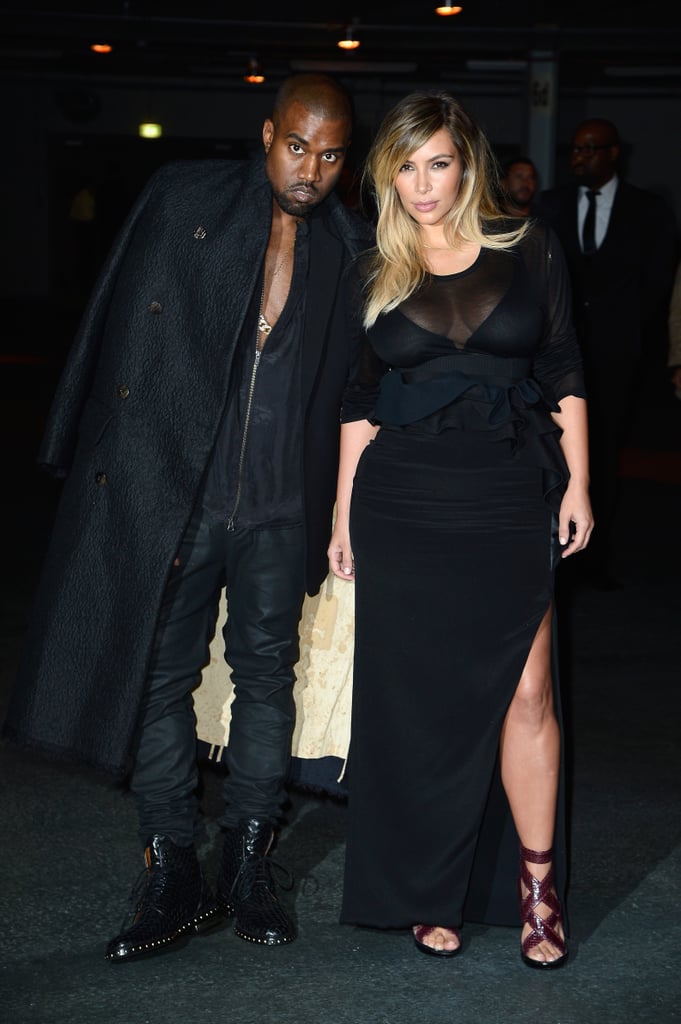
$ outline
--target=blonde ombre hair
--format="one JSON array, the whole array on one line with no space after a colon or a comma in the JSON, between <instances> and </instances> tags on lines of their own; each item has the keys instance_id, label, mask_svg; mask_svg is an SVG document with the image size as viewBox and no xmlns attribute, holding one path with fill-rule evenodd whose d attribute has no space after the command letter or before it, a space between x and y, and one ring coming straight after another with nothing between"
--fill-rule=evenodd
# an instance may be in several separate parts
<instances>
[{"instance_id":1,"label":"blonde ombre hair","mask_svg":"<svg viewBox=\"0 0 681 1024\"><path fill-rule=\"evenodd\" d=\"M444 92L415 92L402 99L385 117L370 148L362 176L362 187L371 194L376 210L376 246L369 260L365 288L364 325L370 327L379 315L397 307L421 285L428 273L421 246L419 226L404 208L394 183L402 165L439 130L446 129L461 159L462 175L458 197L444 224L445 240L454 247L458 240L476 243L491 249L506 250L515 245L529 228L526 220L509 230L508 221L496 198L499 192L497 163L486 136L454 97Z\"/></svg>"}]
</instances>

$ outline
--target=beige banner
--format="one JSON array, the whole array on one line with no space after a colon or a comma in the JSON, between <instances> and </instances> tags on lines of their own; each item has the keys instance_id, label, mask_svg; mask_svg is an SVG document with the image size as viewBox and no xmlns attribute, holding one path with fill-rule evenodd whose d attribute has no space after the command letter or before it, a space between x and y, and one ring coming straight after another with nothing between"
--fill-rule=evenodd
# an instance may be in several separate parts
<instances>
[{"instance_id":1,"label":"beige banner","mask_svg":"<svg viewBox=\"0 0 681 1024\"><path fill-rule=\"evenodd\" d=\"M294 690L297 715L292 747L293 755L300 758L338 757L345 763L349 742L354 630L354 583L341 580L330 574L317 595L305 598L300 629L301 646ZM201 684L194 694L198 739L210 745L210 757L219 761L229 736L230 710L233 694L229 664L225 661L222 631L227 615L227 606L223 591L217 627L210 649L210 661L203 673Z\"/></svg>"}]
</instances>

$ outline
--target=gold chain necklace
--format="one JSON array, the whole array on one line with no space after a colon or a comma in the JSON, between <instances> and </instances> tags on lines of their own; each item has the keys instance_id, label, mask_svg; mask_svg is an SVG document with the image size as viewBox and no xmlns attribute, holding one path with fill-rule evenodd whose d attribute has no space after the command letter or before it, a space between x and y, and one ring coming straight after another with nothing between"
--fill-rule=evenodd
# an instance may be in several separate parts
<instances>
[{"instance_id":1,"label":"gold chain necklace","mask_svg":"<svg viewBox=\"0 0 681 1024\"><path fill-rule=\"evenodd\" d=\"M272 331L272 325L267 320L262 312L264 299L264 284L263 287L260 302L258 320L258 331L267 336Z\"/></svg>"}]
</instances>

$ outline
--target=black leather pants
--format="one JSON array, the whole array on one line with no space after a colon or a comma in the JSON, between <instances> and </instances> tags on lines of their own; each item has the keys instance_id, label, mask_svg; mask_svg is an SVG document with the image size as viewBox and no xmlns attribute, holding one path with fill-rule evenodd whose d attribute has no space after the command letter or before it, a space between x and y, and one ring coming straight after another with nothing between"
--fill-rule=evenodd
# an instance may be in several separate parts
<instances>
[{"instance_id":1,"label":"black leather pants","mask_svg":"<svg viewBox=\"0 0 681 1024\"><path fill-rule=\"evenodd\" d=\"M229 828L242 817L278 819L284 800L295 714L293 695L294 667L299 657L299 623L304 595L304 544L302 527L228 532L225 526L196 514L184 535L162 604L130 783L138 808L140 837L144 843L152 833L164 834L183 846L194 841L197 807L196 722L192 694L209 659L209 647L215 628L222 585L227 589L228 615L224 633L226 657L231 667L234 688L227 755L228 774L224 788L226 808L220 824Z\"/></svg>"}]
</instances>

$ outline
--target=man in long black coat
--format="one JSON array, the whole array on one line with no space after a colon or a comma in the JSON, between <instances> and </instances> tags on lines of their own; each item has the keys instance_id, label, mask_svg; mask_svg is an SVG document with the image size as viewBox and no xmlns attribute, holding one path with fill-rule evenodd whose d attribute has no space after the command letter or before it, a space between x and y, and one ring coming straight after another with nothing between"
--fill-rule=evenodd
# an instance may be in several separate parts
<instances>
[{"instance_id":1,"label":"man in long black coat","mask_svg":"<svg viewBox=\"0 0 681 1024\"><path fill-rule=\"evenodd\" d=\"M107 957L115 962L150 953L216 921L219 913L235 914L235 933L250 942L273 945L293 940L296 927L277 898L267 854L281 816L294 720L293 687L302 599L318 590L326 571L337 470L341 397L356 356L356 328L341 298L344 267L372 241L373 231L334 194L350 139L353 116L348 95L334 79L317 74L293 76L284 83L262 131L264 154L244 162L180 162L160 168L136 202L112 250L83 318L55 397L39 458L47 470L66 478L4 731L9 739L125 776L136 799L148 877L132 925L109 942ZM225 790L223 857L215 897L201 872L194 845L197 772L193 688L198 684L216 622L219 594L226 584L229 612L224 641L234 684Z\"/></svg>"},{"instance_id":2,"label":"man in long black coat","mask_svg":"<svg viewBox=\"0 0 681 1024\"><path fill-rule=\"evenodd\" d=\"M673 212L659 195L626 182L617 172L621 148L617 127L607 119L591 118L576 126L569 157L573 183L538 193L533 211L552 225L562 243L571 275L575 323L582 350L589 407L591 494L596 529L579 569L588 571L590 581L599 588L610 589L618 584L612 568L615 561L613 526L617 506L619 453L636 405L637 392L655 364L662 366L666 343L665 325L676 260L677 234ZM584 233L589 192L595 192L594 240L585 244Z\"/></svg>"}]
</instances>

